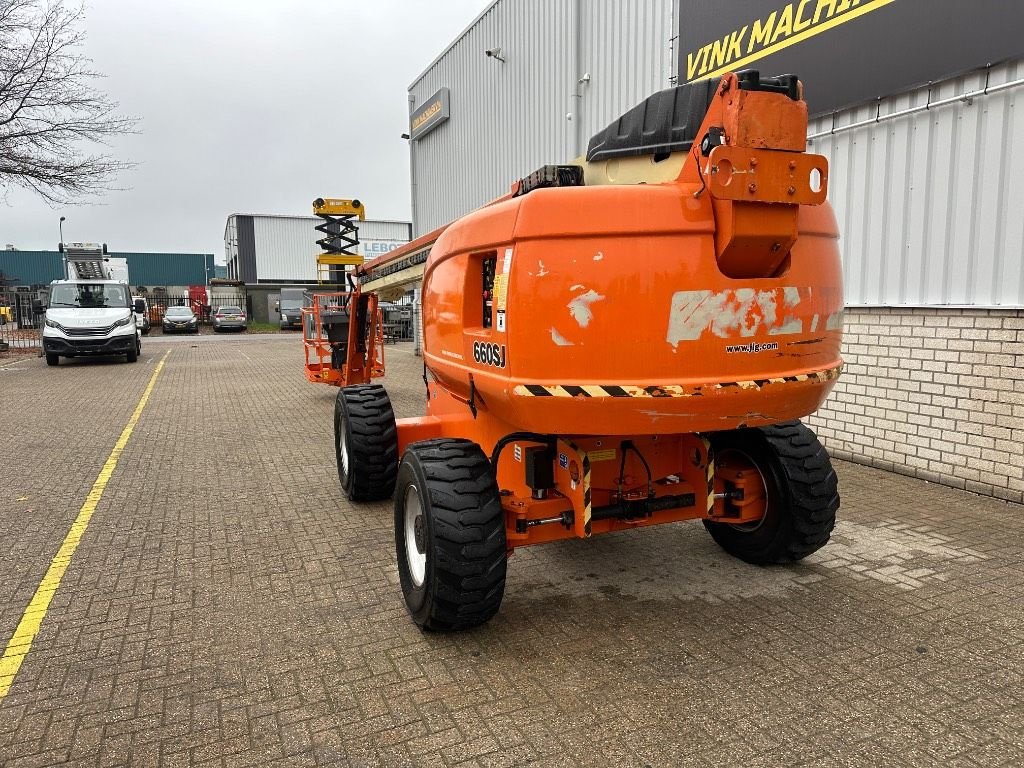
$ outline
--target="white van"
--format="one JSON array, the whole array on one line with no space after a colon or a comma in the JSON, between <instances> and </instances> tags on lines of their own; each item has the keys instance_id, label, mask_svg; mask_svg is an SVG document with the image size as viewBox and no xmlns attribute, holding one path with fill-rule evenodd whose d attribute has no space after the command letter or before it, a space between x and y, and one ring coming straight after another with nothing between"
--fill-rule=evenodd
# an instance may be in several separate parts
<instances>
[{"instance_id":1,"label":"white van","mask_svg":"<svg viewBox=\"0 0 1024 768\"><path fill-rule=\"evenodd\" d=\"M146 312L143 300L132 301L129 286L121 281L98 280L57 280L51 283L48 306L45 316L42 341L47 365L57 366L61 357L97 356L125 354L128 363L135 363L141 350L141 330L135 312Z\"/></svg>"}]
</instances>

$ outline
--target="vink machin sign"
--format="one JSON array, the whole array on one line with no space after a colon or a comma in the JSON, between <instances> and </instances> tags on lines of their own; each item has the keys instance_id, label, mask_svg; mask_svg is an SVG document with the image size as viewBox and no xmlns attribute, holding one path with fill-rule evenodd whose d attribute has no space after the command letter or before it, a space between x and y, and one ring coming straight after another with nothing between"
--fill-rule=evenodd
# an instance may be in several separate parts
<instances>
[{"instance_id":1,"label":"vink machin sign","mask_svg":"<svg viewBox=\"0 0 1024 768\"><path fill-rule=\"evenodd\" d=\"M450 95L449 88L443 87L428 99L410 115L410 139L418 140L450 118Z\"/></svg>"},{"instance_id":2,"label":"vink machin sign","mask_svg":"<svg viewBox=\"0 0 1024 768\"><path fill-rule=\"evenodd\" d=\"M812 114L820 114L889 95L979 67L1024 55L1024 2L1014 0L760 0L676 0L679 23L679 83L718 77L729 71L753 68L765 75L796 74L805 82L808 103Z\"/></svg>"}]
</instances>

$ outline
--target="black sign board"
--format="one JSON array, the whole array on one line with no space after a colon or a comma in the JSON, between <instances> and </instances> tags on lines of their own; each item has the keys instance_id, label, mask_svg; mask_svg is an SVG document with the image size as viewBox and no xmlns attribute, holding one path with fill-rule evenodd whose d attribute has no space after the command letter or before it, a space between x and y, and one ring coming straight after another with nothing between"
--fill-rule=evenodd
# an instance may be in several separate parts
<instances>
[{"instance_id":1,"label":"black sign board","mask_svg":"<svg viewBox=\"0 0 1024 768\"><path fill-rule=\"evenodd\" d=\"M679 83L687 83L746 68L759 69L763 75L796 74L805 82L805 94L811 113L821 114L902 91L966 71L1024 55L1024 2L1004 0L793 0L676 0L679 29Z\"/></svg>"},{"instance_id":2,"label":"black sign board","mask_svg":"<svg viewBox=\"0 0 1024 768\"><path fill-rule=\"evenodd\" d=\"M444 86L429 98L410 115L410 139L418 140L448 119L450 115L450 89Z\"/></svg>"}]
</instances>

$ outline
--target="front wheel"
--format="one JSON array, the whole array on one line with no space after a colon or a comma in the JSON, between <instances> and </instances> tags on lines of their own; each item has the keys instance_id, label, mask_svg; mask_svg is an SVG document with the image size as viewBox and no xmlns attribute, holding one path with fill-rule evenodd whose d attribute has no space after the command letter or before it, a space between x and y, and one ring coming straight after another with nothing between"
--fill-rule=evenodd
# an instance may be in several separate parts
<instances>
[{"instance_id":1,"label":"front wheel","mask_svg":"<svg viewBox=\"0 0 1024 768\"><path fill-rule=\"evenodd\" d=\"M488 459L476 443L462 439L437 439L410 444L399 468L394 507L396 547L400 581L409 612L417 625L426 630L447 631L467 629L484 623L499 611L505 587L507 556L504 516L497 485Z\"/></svg>"},{"instance_id":2,"label":"front wheel","mask_svg":"<svg viewBox=\"0 0 1024 768\"><path fill-rule=\"evenodd\" d=\"M46 353L45 357L47 366L59 366L59 355L54 353Z\"/></svg>"},{"instance_id":3,"label":"front wheel","mask_svg":"<svg viewBox=\"0 0 1024 768\"><path fill-rule=\"evenodd\" d=\"M826 451L811 430L798 421L756 429L742 429L710 435L717 470L736 464L759 473L764 488L765 506L761 520L741 525L710 521L704 523L713 538L724 550L744 561L758 565L797 561L815 552L827 543L834 526L840 502L836 475Z\"/></svg>"},{"instance_id":4,"label":"front wheel","mask_svg":"<svg viewBox=\"0 0 1024 768\"><path fill-rule=\"evenodd\" d=\"M353 501L376 501L389 498L393 493L398 466L398 442L395 415L386 390L381 385L358 385L339 388L335 405L334 426L336 461L340 483L347 497Z\"/></svg>"},{"instance_id":5,"label":"front wheel","mask_svg":"<svg viewBox=\"0 0 1024 768\"><path fill-rule=\"evenodd\" d=\"M129 363L133 363L137 362L140 349L139 348L139 344L137 341L136 345L132 345L126 352L126 361Z\"/></svg>"}]
</instances>

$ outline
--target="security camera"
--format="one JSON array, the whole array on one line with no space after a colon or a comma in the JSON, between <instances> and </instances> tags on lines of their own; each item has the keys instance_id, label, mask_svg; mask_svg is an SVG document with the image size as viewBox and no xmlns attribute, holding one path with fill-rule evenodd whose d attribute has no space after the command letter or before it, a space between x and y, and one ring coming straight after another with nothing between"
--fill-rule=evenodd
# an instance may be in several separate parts
<instances>
[{"instance_id":1,"label":"security camera","mask_svg":"<svg viewBox=\"0 0 1024 768\"><path fill-rule=\"evenodd\" d=\"M494 58L502 62L506 61L502 56L502 51L501 47L493 47L495 48L486 49L484 52L486 56Z\"/></svg>"}]
</instances>

